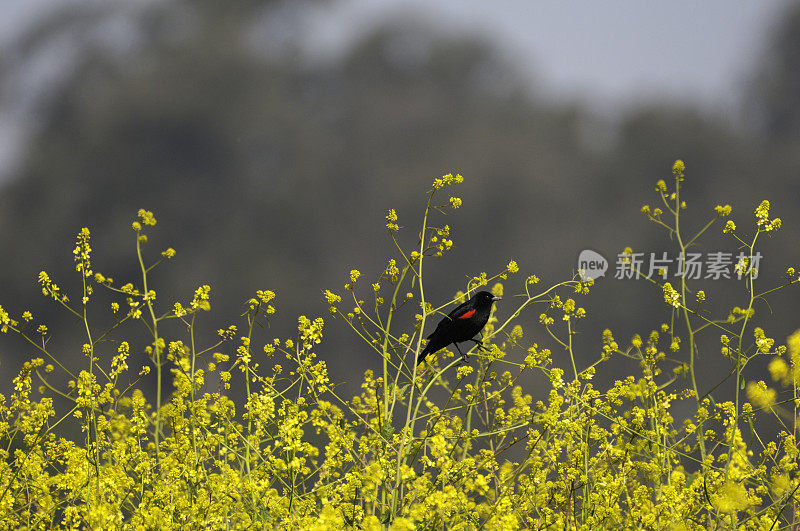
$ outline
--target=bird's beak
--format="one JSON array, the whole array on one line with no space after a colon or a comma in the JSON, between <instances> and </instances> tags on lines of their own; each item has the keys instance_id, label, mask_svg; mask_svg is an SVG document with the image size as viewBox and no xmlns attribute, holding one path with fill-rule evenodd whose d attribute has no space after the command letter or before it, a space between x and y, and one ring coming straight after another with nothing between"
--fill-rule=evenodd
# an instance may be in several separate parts
<instances>
[{"instance_id":1,"label":"bird's beak","mask_svg":"<svg viewBox=\"0 0 800 531\"><path fill-rule=\"evenodd\" d=\"M497 301L502 300L501 297L493 296L492 301Z\"/></svg>"}]
</instances>

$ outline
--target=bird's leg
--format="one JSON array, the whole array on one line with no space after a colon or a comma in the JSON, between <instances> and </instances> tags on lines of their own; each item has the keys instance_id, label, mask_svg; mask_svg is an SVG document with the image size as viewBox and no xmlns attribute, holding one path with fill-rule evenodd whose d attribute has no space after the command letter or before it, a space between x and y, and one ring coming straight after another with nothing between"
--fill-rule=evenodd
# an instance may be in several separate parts
<instances>
[{"instance_id":1,"label":"bird's leg","mask_svg":"<svg viewBox=\"0 0 800 531\"><path fill-rule=\"evenodd\" d=\"M457 343L454 342L453 345L454 345L461 356L462 358L462 362L467 362L468 360L468 355L462 353Z\"/></svg>"},{"instance_id":2,"label":"bird's leg","mask_svg":"<svg viewBox=\"0 0 800 531\"><path fill-rule=\"evenodd\" d=\"M482 341L478 339L471 339L468 341L472 341L476 343L475 344L479 346L479 349L487 352L490 350L488 349L484 346Z\"/></svg>"}]
</instances>

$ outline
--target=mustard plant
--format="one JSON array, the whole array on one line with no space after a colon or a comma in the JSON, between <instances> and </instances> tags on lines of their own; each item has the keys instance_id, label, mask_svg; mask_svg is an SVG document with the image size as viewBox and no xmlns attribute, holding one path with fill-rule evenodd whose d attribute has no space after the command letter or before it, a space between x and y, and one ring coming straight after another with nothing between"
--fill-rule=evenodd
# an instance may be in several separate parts
<instances>
[{"instance_id":1,"label":"mustard plant","mask_svg":"<svg viewBox=\"0 0 800 531\"><path fill-rule=\"evenodd\" d=\"M141 209L132 225L139 276L119 282L95 269L89 228L79 230L74 255L81 291L71 297L44 270L37 278L42 294L76 318L82 328L84 364L75 366L49 347L53 332L28 309L14 317L0 305L0 332L20 336L38 355L22 365L9 396L0 397L0 527L36 529L344 529L591 529L789 529L800 522L795 502L800 364L800 330L783 347L753 322L756 301L800 281L793 267L782 280L759 279L753 260L760 239L782 228L766 200L758 205L750 231L730 221L731 206L716 206L707 224L692 232L683 220L685 165L675 162L671 185L656 183L658 207L643 206L644 217L664 229L683 257L716 225L744 251L735 271L746 280L743 303L715 317L708 308L715 294L691 287L685 258L675 285L660 274L643 275L663 297L666 322L621 344L608 329L598 340L598 357L578 351L574 338L588 315L582 304L594 283L579 272L546 287L534 273L521 277L515 260L498 261L494 272L477 272L450 300L432 301L425 291L424 273L453 248L453 228L440 222L443 213L464 207L454 190L464 179L451 173L435 180L426 195L425 210L417 230L403 227L397 211L389 209L384 223L395 250L382 270L366 275L352 268L340 289L324 290L331 318L299 316L294 336L264 340L257 331L275 316L276 291L257 289L236 322L217 329L214 342L200 345L211 303L211 287L199 285L189 301L161 301L149 273L176 254L171 247L150 258L146 231L156 226L155 214ZM432 321L480 288L505 298L484 329L485 351L472 347L468 364L446 348L419 366L416 361ZM381 369L360 374L360 391L350 397L329 376L326 358L343 358L322 340L330 319L360 338L364 355L375 355ZM736 390L724 400L699 390L696 362L707 335L718 335L719 352L701 352L729 366ZM639 370L600 387L593 382L597 369L623 357L637 359ZM115 299L104 311L114 320L112 326L99 330L87 310L102 289ZM744 368L758 357L769 357L769 378L745 383ZM782 429L772 441L759 426L771 417ZM139 324L147 345L141 353L131 348L142 339L121 324ZM531 380L544 378L548 385L535 396L524 389ZM521 324L531 317L541 325L535 338ZM165 338L165 321L177 323L180 334ZM638 268L629 247L622 253L632 271ZM84 436L73 441L64 427L76 426ZM233 385L245 392L239 403L230 396ZM679 402L691 412L676 418L674 405ZM154 400L148 400L145 382L155 386ZM162 396L162 380L172 384L171 394ZM63 386L52 376L57 370L68 378Z\"/></svg>"}]
</instances>

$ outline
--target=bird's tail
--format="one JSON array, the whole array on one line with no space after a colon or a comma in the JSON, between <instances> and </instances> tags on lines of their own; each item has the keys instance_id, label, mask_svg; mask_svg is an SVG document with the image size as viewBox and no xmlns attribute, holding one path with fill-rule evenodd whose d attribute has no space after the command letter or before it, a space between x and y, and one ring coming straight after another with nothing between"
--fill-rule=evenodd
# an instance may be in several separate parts
<instances>
[{"instance_id":1,"label":"bird's tail","mask_svg":"<svg viewBox=\"0 0 800 531\"><path fill-rule=\"evenodd\" d=\"M419 365L423 363L426 357L430 352L431 342L429 341L425 348L421 351L417 359L417 365Z\"/></svg>"}]
</instances>

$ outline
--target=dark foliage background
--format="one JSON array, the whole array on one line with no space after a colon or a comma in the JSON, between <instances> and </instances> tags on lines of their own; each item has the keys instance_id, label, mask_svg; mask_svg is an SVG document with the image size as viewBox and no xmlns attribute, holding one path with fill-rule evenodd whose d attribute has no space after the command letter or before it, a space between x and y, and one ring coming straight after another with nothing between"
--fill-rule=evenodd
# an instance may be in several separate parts
<instances>
[{"instance_id":1,"label":"dark foliage background","mask_svg":"<svg viewBox=\"0 0 800 531\"><path fill-rule=\"evenodd\" d=\"M731 203L739 229L754 227L753 211L762 198L772 200L772 215L783 217L784 227L774 238L763 238L761 279L766 287L776 284L788 265L798 266L800 178L800 8L786 13L770 37L763 60L749 78L744 125L690 106L655 102L627 108L614 118L600 118L578 104L556 104L532 92L511 63L485 42L471 38L442 38L423 24L391 24L368 36L337 63L313 66L297 60L300 27L289 3L250 1L231 3L173 1L134 10L95 3L52 13L4 51L0 60L0 81L47 50L68 43L77 59L30 111L35 131L15 172L0 188L0 303L15 316L28 309L53 332L52 349L71 366L82 366L79 329L67 314L41 298L34 278L43 268L68 291L78 289L71 256L75 234L85 225L93 231L94 268L122 282L139 280L131 222L139 208L154 210L159 222L148 243L151 258L168 245L177 248L177 258L155 271L155 286L164 312L174 300L188 301L198 284L211 284L213 311L202 316L210 332L231 323L256 288L277 291L279 314L263 338L292 336L298 314L326 315L322 289L341 289L351 268L359 268L367 282L379 275L393 249L382 219L390 207L399 213L406 246L414 244L429 182L447 172L463 173L463 209L438 222L451 224L456 247L450 257L426 265L427 295L444 302L475 273L499 271L513 257L521 267L520 279L535 272L547 285L570 277L581 249L592 248L613 262L627 244L640 251L674 251L664 233L639 215L640 205L654 202L654 181L667 178L676 157L687 161L687 217L701 227L717 203ZM661 292L643 281L622 281L602 279L588 299L579 301L589 312L576 349L587 365L599 356L601 331L608 326L622 344L635 332L646 334L669 316ZM376 367L378 360L340 323L327 319L326 336L318 354L329 363L333 380L357 385L360 378L351 368ZM785 290L757 309L759 319L769 319L767 333L781 343L797 326L798 290ZM710 305L725 315L731 304L744 304L744 283L733 280L698 284L710 294ZM714 335L701 345L699 364L705 390L727 373ZM0 348L5 387L24 360L36 353L19 341L4 335ZM714 228L700 251L739 251ZM538 309L529 314L525 341L549 344L537 324ZM598 372L599 381L636 371L619 359ZM129 336L144 363L145 333ZM280 23L286 39L271 39L269 29ZM108 34L124 28L124 45ZM103 323L105 304L90 317ZM502 303L498 315L508 315L512 301ZM506 283L506 294L517 292L514 279ZM183 331L174 327L164 333L175 338Z\"/></svg>"}]
</instances>

